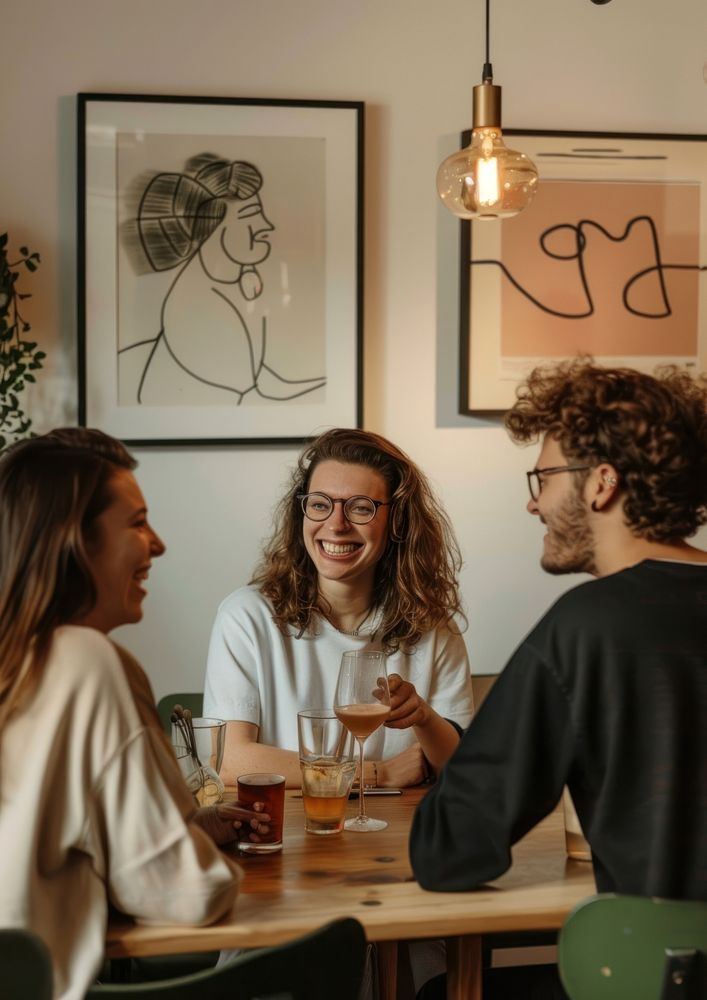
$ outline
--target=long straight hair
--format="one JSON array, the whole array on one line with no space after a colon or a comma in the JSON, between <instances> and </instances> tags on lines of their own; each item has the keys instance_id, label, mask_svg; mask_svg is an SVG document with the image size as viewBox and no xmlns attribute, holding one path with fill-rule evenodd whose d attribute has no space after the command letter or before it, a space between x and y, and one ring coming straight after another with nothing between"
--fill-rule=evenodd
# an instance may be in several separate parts
<instances>
[{"instance_id":1,"label":"long straight hair","mask_svg":"<svg viewBox=\"0 0 707 1000\"><path fill-rule=\"evenodd\" d=\"M55 628L88 614L95 602L96 592L86 553L86 542L90 542L97 518L111 501L111 479L119 468L133 469L136 463L120 443L98 431L67 427L13 446L0 460L0 727L19 703L35 689L41 677Z\"/></svg>"}]
</instances>

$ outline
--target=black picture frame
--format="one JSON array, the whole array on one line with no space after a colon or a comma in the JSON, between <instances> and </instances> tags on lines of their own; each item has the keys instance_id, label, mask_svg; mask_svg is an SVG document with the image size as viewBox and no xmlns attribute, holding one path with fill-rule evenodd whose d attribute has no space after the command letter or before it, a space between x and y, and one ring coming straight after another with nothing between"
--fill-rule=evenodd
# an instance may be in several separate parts
<instances>
[{"instance_id":1,"label":"black picture frame","mask_svg":"<svg viewBox=\"0 0 707 1000\"><path fill-rule=\"evenodd\" d=\"M78 94L78 340L79 424L99 427L132 445L299 444L329 426L362 426L364 102L120 94L82 93Z\"/></svg>"},{"instance_id":2,"label":"black picture frame","mask_svg":"<svg viewBox=\"0 0 707 1000\"><path fill-rule=\"evenodd\" d=\"M623 365L651 372L662 363L674 363L692 370L707 370L707 291L704 274L707 266L707 135L528 130L506 129L506 145L527 154L539 169L538 191L533 202L519 216L501 221L460 221L460 257L459 414L478 417L501 416L514 402L517 383L536 364L556 361L583 353L593 355L599 364ZM531 295L542 303L544 328L534 336L525 311L512 305L514 297L531 301ZM529 247L527 258L543 280L524 283L524 276L507 267L506 256L518 257L520 247ZM671 343L670 326L680 324L681 313L690 318L679 329L692 331L680 350L656 350ZM587 197L601 198L606 194L606 207L597 219L583 217L582 208ZM527 353L508 353L502 338L504 321L517 341L526 338ZM592 240L593 265L606 268L603 288L595 290L586 258ZM631 245L631 253L636 259L645 251L645 265L632 272L616 253ZM608 352L599 325L620 337ZM540 271L550 248L558 257L548 257L546 278ZM461 134L461 148L470 143L470 130ZM691 206L696 209L691 223L684 225ZM603 297L603 301L604 320L597 314ZM578 213L566 209L576 201ZM559 314L585 311L587 316ZM634 245L643 239L643 251Z\"/></svg>"}]
</instances>

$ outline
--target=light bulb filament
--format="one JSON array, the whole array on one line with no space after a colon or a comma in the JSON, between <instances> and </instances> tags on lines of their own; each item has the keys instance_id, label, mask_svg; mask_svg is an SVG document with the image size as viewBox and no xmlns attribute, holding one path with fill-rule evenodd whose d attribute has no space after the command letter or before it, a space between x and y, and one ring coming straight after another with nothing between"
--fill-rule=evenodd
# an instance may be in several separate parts
<instances>
[{"instance_id":1,"label":"light bulb filament","mask_svg":"<svg viewBox=\"0 0 707 1000\"><path fill-rule=\"evenodd\" d=\"M480 205L487 207L497 204L500 199L499 191L500 187L499 180L499 166L497 157L479 158L477 176L477 198Z\"/></svg>"}]
</instances>

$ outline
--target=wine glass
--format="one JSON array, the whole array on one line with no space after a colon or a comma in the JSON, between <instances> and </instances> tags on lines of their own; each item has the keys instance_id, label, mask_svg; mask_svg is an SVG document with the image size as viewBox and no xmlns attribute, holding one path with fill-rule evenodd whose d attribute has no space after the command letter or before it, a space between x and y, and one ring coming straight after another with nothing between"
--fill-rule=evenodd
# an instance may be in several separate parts
<instances>
[{"instance_id":1,"label":"wine glass","mask_svg":"<svg viewBox=\"0 0 707 1000\"><path fill-rule=\"evenodd\" d=\"M384 821L373 819L366 815L364 795L364 744L367 738L384 723L390 712L390 703L385 654L377 651L348 651L342 655L334 702L334 713L352 734L358 743L360 759L359 798L359 812L355 819L348 819L344 825L345 830L364 832L384 829L388 824Z\"/></svg>"}]
</instances>

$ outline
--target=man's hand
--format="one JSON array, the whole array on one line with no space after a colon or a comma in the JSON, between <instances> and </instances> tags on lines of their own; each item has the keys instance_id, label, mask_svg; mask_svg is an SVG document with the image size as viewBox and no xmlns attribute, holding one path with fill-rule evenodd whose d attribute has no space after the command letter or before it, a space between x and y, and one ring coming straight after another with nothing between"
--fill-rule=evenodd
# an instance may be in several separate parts
<instances>
[{"instance_id":1,"label":"man's hand","mask_svg":"<svg viewBox=\"0 0 707 1000\"><path fill-rule=\"evenodd\" d=\"M268 834L270 815L264 812L264 804L259 802L254 803L252 808L246 808L237 801L198 808L194 820L220 847L238 840L248 840L255 843L260 841L260 834Z\"/></svg>"},{"instance_id":2,"label":"man's hand","mask_svg":"<svg viewBox=\"0 0 707 1000\"><path fill-rule=\"evenodd\" d=\"M386 727L394 729L404 729L414 726L424 726L429 720L431 711L429 706L417 693L413 684L408 681L404 681L398 674L394 673L388 676L390 695L391 712L385 723Z\"/></svg>"}]
</instances>

